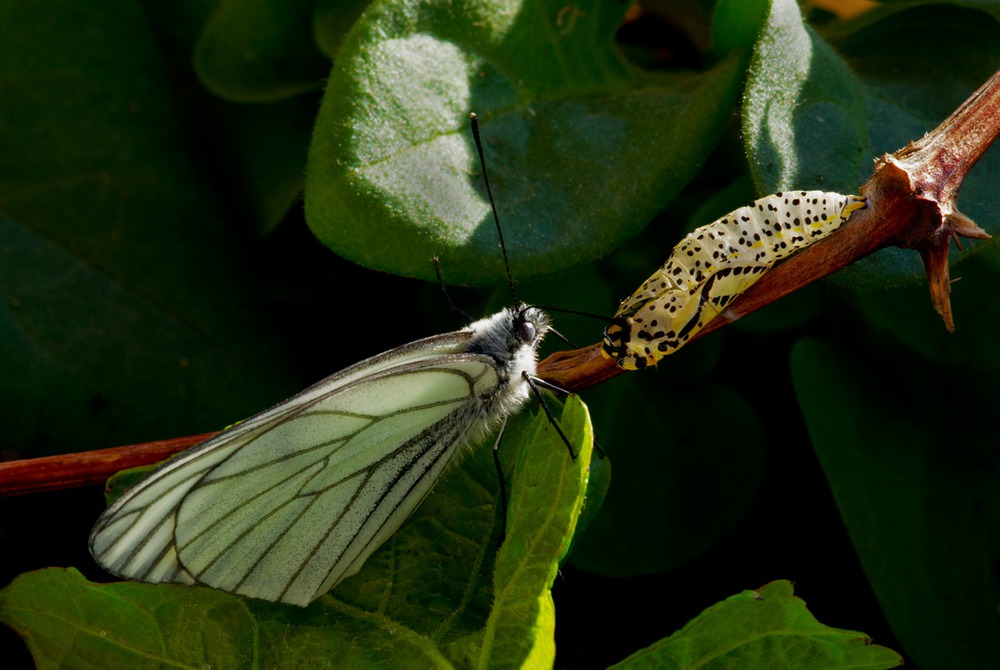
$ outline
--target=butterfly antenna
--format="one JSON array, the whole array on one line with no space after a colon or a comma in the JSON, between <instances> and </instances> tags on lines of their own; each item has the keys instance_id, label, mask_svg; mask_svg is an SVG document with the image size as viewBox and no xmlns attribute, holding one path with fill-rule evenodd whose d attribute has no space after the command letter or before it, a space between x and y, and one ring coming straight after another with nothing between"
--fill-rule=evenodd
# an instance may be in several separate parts
<instances>
[{"instance_id":1,"label":"butterfly antenna","mask_svg":"<svg viewBox=\"0 0 1000 670\"><path fill-rule=\"evenodd\" d=\"M562 313L589 318L605 322L610 322L612 317L606 316L589 312L563 308L540 305L532 305L548 312L555 312Z\"/></svg>"},{"instance_id":2,"label":"butterfly antenna","mask_svg":"<svg viewBox=\"0 0 1000 670\"><path fill-rule=\"evenodd\" d=\"M577 345L553 327L549 326L548 331L554 335L567 345L573 348L579 348Z\"/></svg>"},{"instance_id":3,"label":"butterfly antenna","mask_svg":"<svg viewBox=\"0 0 1000 670\"><path fill-rule=\"evenodd\" d=\"M502 252L503 260L514 304L518 303L502 230L500 224L497 210L492 193L487 171L483 148L480 135L479 128L478 119L475 113L470 113L471 128L481 165L483 177L495 224Z\"/></svg>"},{"instance_id":4,"label":"butterfly antenna","mask_svg":"<svg viewBox=\"0 0 1000 670\"><path fill-rule=\"evenodd\" d=\"M439 286L452 310L460 314L468 321L474 321L474 319L458 306L456 304L451 297L444 283L440 267L440 259L436 256L431 260L433 260L435 271Z\"/></svg>"}]
</instances>

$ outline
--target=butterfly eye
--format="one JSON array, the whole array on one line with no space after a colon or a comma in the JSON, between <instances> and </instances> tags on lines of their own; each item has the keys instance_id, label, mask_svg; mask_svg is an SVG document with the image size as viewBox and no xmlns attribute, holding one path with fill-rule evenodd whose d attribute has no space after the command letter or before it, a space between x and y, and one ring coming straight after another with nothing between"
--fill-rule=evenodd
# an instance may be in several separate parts
<instances>
[{"instance_id":1,"label":"butterfly eye","mask_svg":"<svg viewBox=\"0 0 1000 670\"><path fill-rule=\"evenodd\" d=\"M536 336L536 331L535 326L530 322L524 321L519 324L519 333L523 342L533 342Z\"/></svg>"}]
</instances>

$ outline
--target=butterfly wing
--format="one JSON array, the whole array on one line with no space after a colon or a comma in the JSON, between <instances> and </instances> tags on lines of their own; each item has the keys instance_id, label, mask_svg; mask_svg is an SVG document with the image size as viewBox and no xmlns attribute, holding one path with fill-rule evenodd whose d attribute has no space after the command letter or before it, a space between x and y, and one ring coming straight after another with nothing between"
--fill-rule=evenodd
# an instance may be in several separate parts
<instances>
[{"instance_id":1,"label":"butterfly wing","mask_svg":"<svg viewBox=\"0 0 1000 670\"><path fill-rule=\"evenodd\" d=\"M460 352L468 334L462 331L413 343L363 362L325 380L273 408L235 426L169 462L123 494L100 518L91 536L91 551L99 563L118 576L145 581L199 584L266 600L305 605L357 570L367 557L402 524L433 486L456 451L483 422L480 399L500 383L491 357Z\"/></svg>"}]
</instances>

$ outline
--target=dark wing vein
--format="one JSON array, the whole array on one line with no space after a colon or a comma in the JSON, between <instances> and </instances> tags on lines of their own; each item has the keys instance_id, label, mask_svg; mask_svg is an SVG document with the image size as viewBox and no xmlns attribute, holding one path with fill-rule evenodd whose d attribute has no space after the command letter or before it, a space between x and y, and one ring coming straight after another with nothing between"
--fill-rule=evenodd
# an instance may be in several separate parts
<instances>
[{"instance_id":1,"label":"dark wing vein","mask_svg":"<svg viewBox=\"0 0 1000 670\"><path fill-rule=\"evenodd\" d=\"M403 522L431 488L481 412L475 387L491 369L479 359L471 361L477 374L454 367L429 365L397 372L394 376L425 375L414 380L421 385L434 381L426 373L439 373L462 380L462 391L442 400L429 400L373 413L374 419L318 451L316 444L297 449L292 457L281 454L245 467L244 458L233 456L200 477L199 483L178 507L177 548L180 563L201 583L257 597L305 604L357 569L363 560ZM356 452L369 458L363 468L330 463L334 452ZM321 459L311 458L275 481L268 469L284 470L288 459L298 460L303 454L322 454ZM298 419L312 413L334 421L341 414L313 401L310 411L297 413ZM397 439L393 434L379 435L380 426L397 419L407 431ZM250 476L271 481L265 488L248 495ZM200 506L212 504L227 510L201 518ZM224 499L239 489L242 502L228 509ZM323 532L314 530L322 513ZM186 508L198 492L190 514ZM433 422L422 423L425 413Z\"/></svg>"}]
</instances>

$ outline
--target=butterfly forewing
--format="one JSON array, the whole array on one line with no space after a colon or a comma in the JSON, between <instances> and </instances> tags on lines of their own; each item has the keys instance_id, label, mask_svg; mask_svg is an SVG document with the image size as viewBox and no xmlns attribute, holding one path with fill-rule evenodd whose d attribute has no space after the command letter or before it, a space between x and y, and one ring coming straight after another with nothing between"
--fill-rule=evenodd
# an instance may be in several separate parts
<instances>
[{"instance_id":1,"label":"butterfly forewing","mask_svg":"<svg viewBox=\"0 0 1000 670\"><path fill-rule=\"evenodd\" d=\"M357 382L364 387L330 395L301 416L281 424L272 436L266 435L245 448L272 455L265 461L252 457L253 468L243 469L242 453L207 474L178 509L175 537L181 564L201 583L232 592L268 599L296 602L300 599L286 592L289 588L312 599L329 579L336 584L360 555L364 555L398 506L412 511L434 484L460 442L456 428L474 424L479 407L471 402L477 381L497 382L490 366L482 360L454 360L424 366L411 363L405 371L392 370L381 378ZM296 423L310 419L325 427L346 422L350 429L338 436L309 429L305 435L295 435ZM254 485L247 477L274 483L249 499L244 492ZM237 508L222 510L216 501L237 498L244 500ZM359 412L367 408L364 426L358 426ZM295 452L288 445L310 445Z\"/></svg>"},{"instance_id":2,"label":"butterfly forewing","mask_svg":"<svg viewBox=\"0 0 1000 670\"><path fill-rule=\"evenodd\" d=\"M120 497L100 518L91 536L91 550L98 562L118 576L152 582L196 583L262 599L305 605L357 570L372 551L397 529L433 487L459 447L486 431L527 397L521 373L534 371L534 350L548 324L542 313L524 307L516 318L510 309L455 333L422 340L354 365L170 461ZM514 324L527 313L540 335L526 343Z\"/></svg>"}]
</instances>

